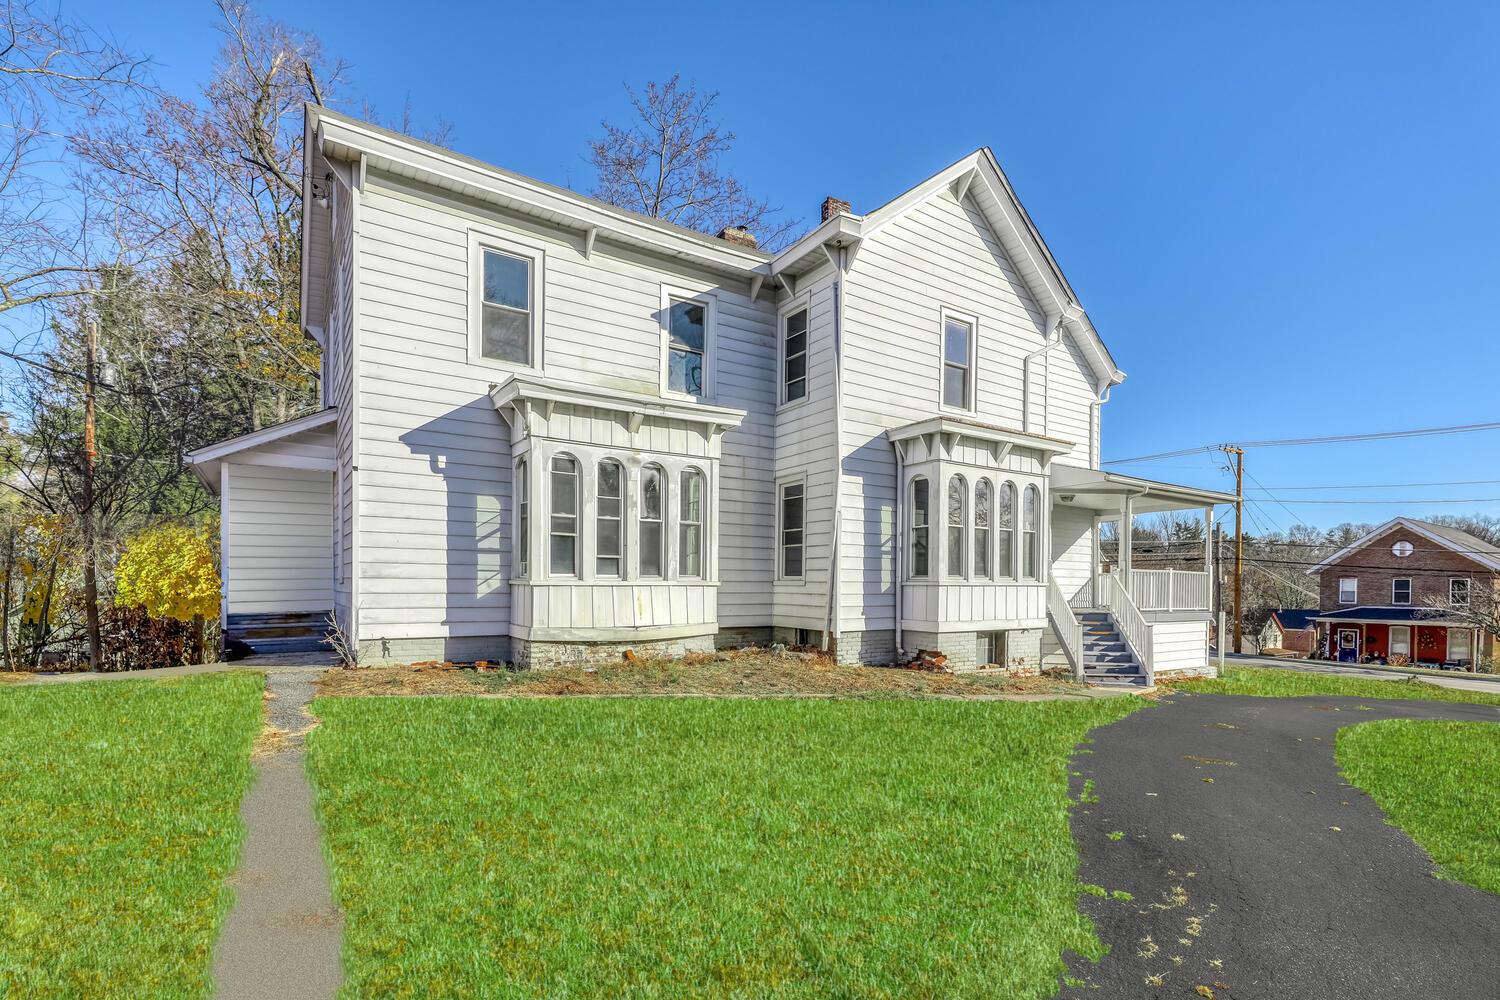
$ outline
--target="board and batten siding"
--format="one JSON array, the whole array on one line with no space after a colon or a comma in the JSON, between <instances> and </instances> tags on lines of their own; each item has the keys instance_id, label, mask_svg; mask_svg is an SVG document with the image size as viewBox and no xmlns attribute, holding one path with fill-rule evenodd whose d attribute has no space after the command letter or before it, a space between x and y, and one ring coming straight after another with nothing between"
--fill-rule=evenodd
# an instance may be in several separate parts
<instances>
[{"instance_id":1,"label":"board and batten siding","mask_svg":"<svg viewBox=\"0 0 1500 1000\"><path fill-rule=\"evenodd\" d=\"M333 599L333 569L329 546L333 525L332 480L330 473L255 464L228 463L225 467L229 486L226 510L229 527L226 566L229 585L228 614L330 611Z\"/></svg>"},{"instance_id":2,"label":"board and batten siding","mask_svg":"<svg viewBox=\"0 0 1500 1000\"><path fill-rule=\"evenodd\" d=\"M361 640L500 636L509 632L512 504L509 434L486 392L509 373L504 366L469 361L470 231L542 251L543 376L552 379L654 394L659 383L662 285L715 295L717 319L713 403L746 409L744 424L724 436L718 538L721 575L721 624L764 624L769 615L773 409L774 311L768 296L750 303L747 287L731 289L700 276L676 273L599 242L585 258L582 234L545 227L396 177L370 170L361 206L359 244L358 488Z\"/></svg>"},{"instance_id":3,"label":"board and batten siding","mask_svg":"<svg viewBox=\"0 0 1500 1000\"><path fill-rule=\"evenodd\" d=\"M844 475L840 623L843 630L886 629L894 626L895 457L884 431L941 414L941 313L945 307L977 318L975 411L961 416L1010 428L1023 428L1023 358L1044 345L1046 318L976 205L943 191L865 238L847 279L844 336L844 413L840 443ZM1032 362L1031 429L1077 442L1069 460L1088 464L1092 396L1078 389L1092 384L1080 352L1059 346L1043 356L1051 370Z\"/></svg>"}]
</instances>

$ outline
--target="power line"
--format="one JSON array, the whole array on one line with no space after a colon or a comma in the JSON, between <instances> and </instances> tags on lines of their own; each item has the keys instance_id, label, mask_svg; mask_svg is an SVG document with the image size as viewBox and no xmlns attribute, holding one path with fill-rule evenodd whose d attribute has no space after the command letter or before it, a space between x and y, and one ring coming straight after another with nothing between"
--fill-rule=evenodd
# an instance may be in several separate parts
<instances>
[{"instance_id":1,"label":"power line","mask_svg":"<svg viewBox=\"0 0 1500 1000\"><path fill-rule=\"evenodd\" d=\"M1409 438L1474 432L1500 429L1500 421L1394 431L1312 437L1245 441L1237 443L1240 448L1266 448ZM1180 457L1219 450L1223 446L1218 443L1173 451L1108 461L1100 464L1107 465L1128 464Z\"/></svg>"},{"instance_id":2,"label":"power line","mask_svg":"<svg viewBox=\"0 0 1500 1000\"><path fill-rule=\"evenodd\" d=\"M1393 488L1473 485L1493 485L1500 484L1500 480L1470 480L1466 481L1442 481L1368 484L1340 484L1289 486L1279 486L1273 489L1283 492L1325 490L1389 489ZM1258 491L1270 493L1272 488L1257 486Z\"/></svg>"},{"instance_id":3,"label":"power line","mask_svg":"<svg viewBox=\"0 0 1500 1000\"><path fill-rule=\"evenodd\" d=\"M1410 505L1433 504L1474 504L1500 502L1500 497L1470 497L1466 498L1387 498L1373 499L1327 498L1288 498L1285 503L1301 505Z\"/></svg>"}]
</instances>

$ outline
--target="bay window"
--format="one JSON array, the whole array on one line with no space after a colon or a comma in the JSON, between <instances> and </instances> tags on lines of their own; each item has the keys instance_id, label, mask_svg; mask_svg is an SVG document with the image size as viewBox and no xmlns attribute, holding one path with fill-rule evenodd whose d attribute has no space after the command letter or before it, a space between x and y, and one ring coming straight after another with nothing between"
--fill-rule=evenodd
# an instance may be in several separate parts
<instances>
[{"instance_id":1,"label":"bay window","mask_svg":"<svg viewBox=\"0 0 1500 1000\"><path fill-rule=\"evenodd\" d=\"M572 576L577 574L578 499L578 465L571 457L559 455L553 458L551 466L550 549L549 574L556 576Z\"/></svg>"},{"instance_id":2,"label":"bay window","mask_svg":"<svg viewBox=\"0 0 1500 1000\"><path fill-rule=\"evenodd\" d=\"M703 576L703 477L696 469L687 469L682 474L680 484L679 549L679 573L681 577L695 578Z\"/></svg>"},{"instance_id":3,"label":"bay window","mask_svg":"<svg viewBox=\"0 0 1500 1000\"><path fill-rule=\"evenodd\" d=\"M639 522L640 540L640 576L659 578L664 575L664 527L663 523L664 491L664 477L660 466L649 465L642 469L641 477Z\"/></svg>"},{"instance_id":4,"label":"bay window","mask_svg":"<svg viewBox=\"0 0 1500 1000\"><path fill-rule=\"evenodd\" d=\"M1008 481L1001 486L999 497L999 509L997 521L997 550L996 563L999 574L1002 578L1011 579L1015 578L1015 544L1017 491L1014 484Z\"/></svg>"},{"instance_id":5,"label":"bay window","mask_svg":"<svg viewBox=\"0 0 1500 1000\"><path fill-rule=\"evenodd\" d=\"M1023 578L1027 580L1039 580L1040 551L1038 526L1039 508L1039 491L1033 484L1025 487L1022 514L1022 542Z\"/></svg>"},{"instance_id":6,"label":"bay window","mask_svg":"<svg viewBox=\"0 0 1500 1000\"><path fill-rule=\"evenodd\" d=\"M518 520L517 538L514 556L517 576L524 578L528 574L529 552L529 507L528 470L526 458L522 458L517 464L516 469L514 492L518 500L517 504Z\"/></svg>"},{"instance_id":7,"label":"bay window","mask_svg":"<svg viewBox=\"0 0 1500 1000\"><path fill-rule=\"evenodd\" d=\"M621 577L624 551L623 533L624 470L618 461L607 459L598 464L597 472L596 545L596 574L603 577Z\"/></svg>"},{"instance_id":8,"label":"bay window","mask_svg":"<svg viewBox=\"0 0 1500 1000\"><path fill-rule=\"evenodd\" d=\"M909 575L914 578L926 578L929 574L929 484L926 478L918 477L912 480L911 515L911 543Z\"/></svg>"},{"instance_id":9,"label":"bay window","mask_svg":"<svg viewBox=\"0 0 1500 1000\"><path fill-rule=\"evenodd\" d=\"M991 542L991 526L993 518L993 487L990 479L982 478L976 483L974 505L974 576L979 579L993 579L990 548Z\"/></svg>"},{"instance_id":10,"label":"bay window","mask_svg":"<svg viewBox=\"0 0 1500 1000\"><path fill-rule=\"evenodd\" d=\"M965 555L966 523L965 511L967 502L965 481L962 476L954 475L949 479L946 505L947 513L947 575L951 577L964 577L966 561Z\"/></svg>"}]
</instances>

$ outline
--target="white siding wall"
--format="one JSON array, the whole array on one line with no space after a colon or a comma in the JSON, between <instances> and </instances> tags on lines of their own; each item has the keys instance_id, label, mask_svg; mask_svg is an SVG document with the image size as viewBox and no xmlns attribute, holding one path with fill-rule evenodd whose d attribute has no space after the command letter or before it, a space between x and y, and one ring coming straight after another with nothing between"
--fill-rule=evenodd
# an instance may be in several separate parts
<instances>
[{"instance_id":1,"label":"white siding wall","mask_svg":"<svg viewBox=\"0 0 1500 1000\"><path fill-rule=\"evenodd\" d=\"M544 373L546 377L653 393L658 385L662 283L717 295L716 403L746 409L744 425L724 437L720 523L721 625L765 624L769 611L774 340L770 296L751 304L747 287L726 288L701 276L669 272L598 242L590 259L582 254L582 235L547 229L487 211L480 206L371 172L361 209L360 256L358 477L361 639L490 636L508 632L511 504L509 435L486 395L490 384L504 380L507 369L468 360L469 231L472 227L543 248Z\"/></svg>"},{"instance_id":2,"label":"white siding wall","mask_svg":"<svg viewBox=\"0 0 1500 1000\"><path fill-rule=\"evenodd\" d=\"M1052 509L1052 562L1051 571L1065 599L1070 599L1089 584L1091 577L1093 513L1087 509L1055 505Z\"/></svg>"},{"instance_id":3,"label":"white siding wall","mask_svg":"<svg viewBox=\"0 0 1500 1000\"><path fill-rule=\"evenodd\" d=\"M940 413L941 310L944 306L977 317L976 420L1021 430L1023 357L1043 345L1045 317L972 200L961 204L944 191L864 240L848 279L844 343L845 415L842 431L844 528L842 545L841 628L851 630L893 627L892 559L895 459L883 431ZM1032 431L1079 442L1065 461L1088 464L1090 377L1081 353L1070 346L1057 347L1032 366Z\"/></svg>"},{"instance_id":4,"label":"white siding wall","mask_svg":"<svg viewBox=\"0 0 1500 1000\"><path fill-rule=\"evenodd\" d=\"M330 473L243 464L228 464L229 498L226 506L229 524L228 579L228 614L330 611L333 597L333 576L329 545L333 525Z\"/></svg>"},{"instance_id":5,"label":"white siding wall","mask_svg":"<svg viewBox=\"0 0 1500 1000\"><path fill-rule=\"evenodd\" d=\"M1207 663L1208 621L1171 622L1159 621L1152 624L1153 644L1153 668L1158 674L1175 670L1202 669Z\"/></svg>"}]
</instances>

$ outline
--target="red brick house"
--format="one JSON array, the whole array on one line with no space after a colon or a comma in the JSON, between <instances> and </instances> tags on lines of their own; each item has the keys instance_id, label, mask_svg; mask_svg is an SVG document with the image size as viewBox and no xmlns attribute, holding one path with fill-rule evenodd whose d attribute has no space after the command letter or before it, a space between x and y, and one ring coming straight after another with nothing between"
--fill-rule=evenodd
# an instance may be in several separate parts
<instances>
[{"instance_id":1,"label":"red brick house","mask_svg":"<svg viewBox=\"0 0 1500 1000\"><path fill-rule=\"evenodd\" d=\"M1318 649L1322 655L1343 661L1389 662L1455 666L1473 670L1477 658L1497 655L1497 637L1454 615L1453 609L1467 606L1475 597L1492 594L1500 583L1500 548L1461 530L1401 516L1385 523L1307 571L1320 579L1320 613L1313 620L1318 630Z\"/></svg>"}]
</instances>

